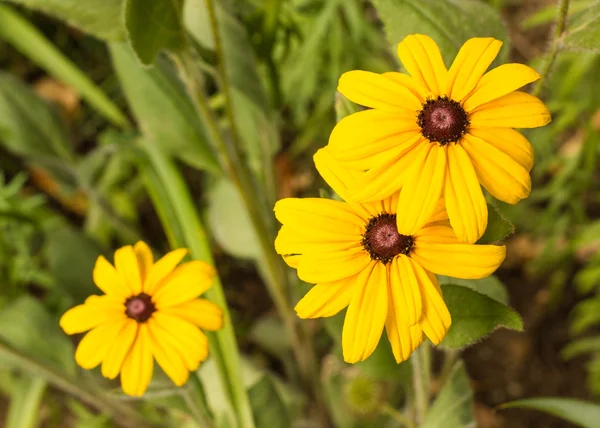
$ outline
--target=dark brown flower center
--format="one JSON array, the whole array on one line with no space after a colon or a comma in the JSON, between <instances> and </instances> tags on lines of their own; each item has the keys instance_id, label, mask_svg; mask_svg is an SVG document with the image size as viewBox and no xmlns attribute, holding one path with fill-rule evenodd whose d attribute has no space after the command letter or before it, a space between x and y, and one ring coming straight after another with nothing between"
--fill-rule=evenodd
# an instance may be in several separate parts
<instances>
[{"instance_id":1,"label":"dark brown flower center","mask_svg":"<svg viewBox=\"0 0 600 428\"><path fill-rule=\"evenodd\" d=\"M456 142L465 134L470 123L465 111L459 103L445 96L434 99L428 99L419 113L417 122L421 129L422 134L432 142L437 142L442 146L452 142Z\"/></svg>"},{"instance_id":2,"label":"dark brown flower center","mask_svg":"<svg viewBox=\"0 0 600 428\"><path fill-rule=\"evenodd\" d=\"M365 249L369 254L372 260L377 260L385 264L389 263L393 258L400 254L408 255L413 245L413 237L405 235L399 234L396 225L396 214L382 213L377 216L370 219L366 227L362 242Z\"/></svg>"},{"instance_id":3,"label":"dark brown flower center","mask_svg":"<svg viewBox=\"0 0 600 428\"><path fill-rule=\"evenodd\" d=\"M126 309L126 315L131 318L141 323L147 321L156 310L154 303L152 301L150 296L144 293L139 294L139 295L128 298L125 303Z\"/></svg>"}]
</instances>

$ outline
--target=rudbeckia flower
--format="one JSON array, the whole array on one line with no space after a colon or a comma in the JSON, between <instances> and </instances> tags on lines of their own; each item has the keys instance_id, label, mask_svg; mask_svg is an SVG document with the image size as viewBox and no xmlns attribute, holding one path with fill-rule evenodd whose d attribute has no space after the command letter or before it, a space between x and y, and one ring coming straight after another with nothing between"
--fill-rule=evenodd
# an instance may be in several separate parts
<instances>
[{"instance_id":1,"label":"rudbeckia flower","mask_svg":"<svg viewBox=\"0 0 600 428\"><path fill-rule=\"evenodd\" d=\"M211 302L197 297L211 287L214 269L203 261L191 261L177 266L187 253L186 249L176 249L155 262L151 251L145 243L139 242L134 246L125 246L116 251L114 256L115 264L114 268L102 255L98 258L93 273L94 282L105 295L100 296L92 295L82 304L67 311L60 320L60 325L67 334L81 333L90 330L79 343L75 355L76 362L85 369L92 369L101 364L101 372L104 377L114 380L119 374L123 391L130 396L140 396L144 394L152 378L154 359L177 386L186 384L190 371L195 371L208 356L208 341L201 329L212 331L222 328L223 318L221 309Z\"/></svg>"},{"instance_id":2,"label":"rudbeckia flower","mask_svg":"<svg viewBox=\"0 0 600 428\"><path fill-rule=\"evenodd\" d=\"M299 278L314 285L294 309L301 318L330 317L347 307L342 336L343 353L345 361L352 363L366 359L375 349L385 328L397 362L405 361L422 341L424 333L434 344L439 344L444 337L451 323L451 316L445 304L435 273L461 278L484 278L498 268L505 256L505 246L467 244L459 241L449 224L443 202L436 204L431 217L419 228L409 235L399 233L396 224L412 206L398 205L398 192L381 201L364 204L348 201L348 184L354 180L352 171L342 167L325 149L321 149L314 157L317 170L338 195L347 202L320 198L284 199L277 202L274 213L282 225L275 242L275 247L289 265L297 269Z\"/></svg>"},{"instance_id":3,"label":"rudbeckia flower","mask_svg":"<svg viewBox=\"0 0 600 428\"><path fill-rule=\"evenodd\" d=\"M460 240L474 244L487 227L487 205L480 185L499 200L513 204L528 196L531 188L530 171L533 165L533 150L526 138L512 128L531 128L545 125L551 120L549 111L539 99L517 89L540 78L537 72L523 64L504 64L485 73L498 53L502 43L492 38L472 38L463 45L449 70L445 67L439 48L430 37L423 35L409 35L398 45L398 54L409 75L396 72L379 74L363 71L350 71L340 77L338 89L346 98L370 109L347 116L337 124L330 137L329 147L333 156L347 167L359 169L364 172L351 186L348 197L358 202L380 201L400 189L398 204L403 215L397 219L398 231L405 235L415 234L428 220L441 197L445 199L450 222Z\"/></svg>"}]
</instances>

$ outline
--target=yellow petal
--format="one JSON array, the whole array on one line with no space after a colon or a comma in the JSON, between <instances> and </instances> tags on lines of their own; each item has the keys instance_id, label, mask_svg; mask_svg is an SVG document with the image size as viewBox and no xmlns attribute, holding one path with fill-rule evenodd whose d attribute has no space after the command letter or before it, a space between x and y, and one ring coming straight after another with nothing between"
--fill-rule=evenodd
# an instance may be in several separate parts
<instances>
[{"instance_id":1,"label":"yellow petal","mask_svg":"<svg viewBox=\"0 0 600 428\"><path fill-rule=\"evenodd\" d=\"M275 248L278 254L304 254L312 252L332 252L348 250L357 247L361 245L362 237L361 233L348 234L346 235L318 237L313 234L306 234L301 232L297 229L291 229L288 225L284 225L280 230L275 241Z\"/></svg>"},{"instance_id":2,"label":"yellow petal","mask_svg":"<svg viewBox=\"0 0 600 428\"><path fill-rule=\"evenodd\" d=\"M68 334L80 333L91 329L105 322L118 319L125 316L125 308L123 302L111 296L91 296L86 299L84 304L76 306L64 313L60 320L60 327Z\"/></svg>"},{"instance_id":3,"label":"yellow petal","mask_svg":"<svg viewBox=\"0 0 600 428\"><path fill-rule=\"evenodd\" d=\"M414 269L418 279L423 299L423 316L420 324L423 331L428 338L436 345L442 341L451 325L451 316L443 299L437 279L434 275L427 272L415 262L411 260Z\"/></svg>"},{"instance_id":4,"label":"yellow petal","mask_svg":"<svg viewBox=\"0 0 600 428\"><path fill-rule=\"evenodd\" d=\"M297 269L299 265L301 255L283 255L284 262L290 267Z\"/></svg>"},{"instance_id":5,"label":"yellow petal","mask_svg":"<svg viewBox=\"0 0 600 428\"><path fill-rule=\"evenodd\" d=\"M223 325L223 311L215 304L205 299L195 299L176 306L169 307L161 309L164 313L179 317L204 330L213 331L221 329Z\"/></svg>"},{"instance_id":6,"label":"yellow petal","mask_svg":"<svg viewBox=\"0 0 600 428\"><path fill-rule=\"evenodd\" d=\"M174 383L177 386L181 386L185 384L189 377L189 372L187 369L179 352L174 348L161 341L159 336L153 328L154 320L150 319L148 322L148 329L151 345L152 353L158 364Z\"/></svg>"},{"instance_id":7,"label":"yellow petal","mask_svg":"<svg viewBox=\"0 0 600 428\"><path fill-rule=\"evenodd\" d=\"M481 105L469 113L469 119L473 127L501 127L524 128L533 128L545 125L551 121L550 113L542 101L533 96L523 92L515 91L501 97L495 100Z\"/></svg>"},{"instance_id":8,"label":"yellow petal","mask_svg":"<svg viewBox=\"0 0 600 428\"><path fill-rule=\"evenodd\" d=\"M115 379L120 372L124 361L137 337L138 333L138 323L132 319L128 319L128 321L123 325L115 339L111 342L110 347L103 362L101 371L103 376L110 379Z\"/></svg>"},{"instance_id":9,"label":"yellow petal","mask_svg":"<svg viewBox=\"0 0 600 428\"><path fill-rule=\"evenodd\" d=\"M493 61L497 55L502 45L501 41L491 38L471 38L461 48L448 72L448 92L451 98L458 101L463 100L475 87L489 66Z\"/></svg>"},{"instance_id":10,"label":"yellow petal","mask_svg":"<svg viewBox=\"0 0 600 428\"><path fill-rule=\"evenodd\" d=\"M400 192L397 211L397 225L399 234L412 235L425 225L434 213L438 202L442 194L446 168L446 147L441 147L433 142L429 147L426 159L415 161Z\"/></svg>"},{"instance_id":11,"label":"yellow petal","mask_svg":"<svg viewBox=\"0 0 600 428\"><path fill-rule=\"evenodd\" d=\"M444 198L441 198L436 205L434 212L427 222L427 224L429 224L448 220L448 214L446 210L446 203Z\"/></svg>"},{"instance_id":12,"label":"yellow petal","mask_svg":"<svg viewBox=\"0 0 600 428\"><path fill-rule=\"evenodd\" d=\"M458 239L453 229L448 225L442 226L437 224L435 225L427 226L422 229L414 235L414 243L461 243Z\"/></svg>"},{"instance_id":13,"label":"yellow petal","mask_svg":"<svg viewBox=\"0 0 600 428\"><path fill-rule=\"evenodd\" d=\"M452 244L429 242L424 242L421 240L416 240L411 253L411 258L427 270L437 274L451 276L456 278L471 279L477 279L486 277L495 271L500 265L504 259L506 254L506 250L505 246L485 245L461 244Z\"/></svg>"},{"instance_id":14,"label":"yellow petal","mask_svg":"<svg viewBox=\"0 0 600 428\"><path fill-rule=\"evenodd\" d=\"M124 393L128 395L140 397L144 394L151 380L153 371L154 360L153 360L151 343L146 324L140 324L137 338L132 347L123 364L121 371L121 383Z\"/></svg>"},{"instance_id":15,"label":"yellow petal","mask_svg":"<svg viewBox=\"0 0 600 428\"><path fill-rule=\"evenodd\" d=\"M133 295L133 291L130 287L117 272L117 271L103 256L99 256L94 267L93 274L94 283L106 294L118 298L122 298L123 300Z\"/></svg>"},{"instance_id":16,"label":"yellow petal","mask_svg":"<svg viewBox=\"0 0 600 428\"><path fill-rule=\"evenodd\" d=\"M117 271L129 288L130 288L134 295L140 294L142 291L142 286L140 270L136 254L132 246L125 246L116 250L114 258L115 260L115 267Z\"/></svg>"},{"instance_id":17,"label":"yellow petal","mask_svg":"<svg viewBox=\"0 0 600 428\"><path fill-rule=\"evenodd\" d=\"M400 84L396 81L385 77L380 74L358 70L345 72L340 78L337 89L342 94L351 101L364 106L389 111L405 111L409 110L416 111L421 107L422 103L410 89Z\"/></svg>"},{"instance_id":18,"label":"yellow petal","mask_svg":"<svg viewBox=\"0 0 600 428\"><path fill-rule=\"evenodd\" d=\"M327 253L303 254L297 272L299 278L306 282L314 284L324 282L332 282L353 276L365 268L369 263L370 259L367 252L362 247L342 252Z\"/></svg>"},{"instance_id":19,"label":"yellow petal","mask_svg":"<svg viewBox=\"0 0 600 428\"><path fill-rule=\"evenodd\" d=\"M349 190L348 196L354 201L361 203L379 201L389 197L400 189L405 181L410 177L410 171L415 163L424 157L429 148L428 144L421 135L417 135L412 139L407 141L395 155L389 158L360 175Z\"/></svg>"},{"instance_id":20,"label":"yellow petal","mask_svg":"<svg viewBox=\"0 0 600 428\"><path fill-rule=\"evenodd\" d=\"M419 34L407 36L398 46L398 54L403 65L414 79L421 85L436 95L446 95L448 73L437 44L428 36Z\"/></svg>"},{"instance_id":21,"label":"yellow petal","mask_svg":"<svg viewBox=\"0 0 600 428\"><path fill-rule=\"evenodd\" d=\"M474 166L478 178L481 183L492 195L498 199L511 204L515 204L524 198L529 196L531 189L531 179L528 171L499 149L484 141L470 135L466 135L461 144L467 152Z\"/></svg>"},{"instance_id":22,"label":"yellow petal","mask_svg":"<svg viewBox=\"0 0 600 428\"><path fill-rule=\"evenodd\" d=\"M146 294L153 295L155 291L159 288L163 279L168 276L188 253L188 250L183 248L174 250L168 253L156 262L152 267L148 275L147 280L144 285L144 291Z\"/></svg>"},{"instance_id":23,"label":"yellow petal","mask_svg":"<svg viewBox=\"0 0 600 428\"><path fill-rule=\"evenodd\" d=\"M349 363L354 363L367 359L375 349L379 341L387 318L388 302L388 281L385 266L378 262L371 262L368 268L357 277L356 290L350 302L345 318L342 335L342 344L344 360Z\"/></svg>"},{"instance_id":24,"label":"yellow petal","mask_svg":"<svg viewBox=\"0 0 600 428\"><path fill-rule=\"evenodd\" d=\"M152 325L153 333L157 339L165 344L165 346L171 346L179 352L183 359L186 368L190 371L195 371L198 367L201 361L204 361L208 355L208 338L199 329L190 323L178 317L168 314L160 312L156 312L153 316L154 323Z\"/></svg>"},{"instance_id":25,"label":"yellow petal","mask_svg":"<svg viewBox=\"0 0 600 428\"><path fill-rule=\"evenodd\" d=\"M194 299L209 289L213 282L214 269L204 261L196 260L182 264L178 267L162 281L163 284L157 292L152 297L158 310L171 306L175 306L188 301Z\"/></svg>"},{"instance_id":26,"label":"yellow petal","mask_svg":"<svg viewBox=\"0 0 600 428\"><path fill-rule=\"evenodd\" d=\"M428 90L413 77L403 73L395 72L386 72L381 75L387 78L392 80L401 85L407 88L417 97L421 104L425 103L428 91Z\"/></svg>"},{"instance_id":27,"label":"yellow petal","mask_svg":"<svg viewBox=\"0 0 600 428\"><path fill-rule=\"evenodd\" d=\"M144 283L153 264L153 256L152 252L146 243L139 241L134 246L134 252L135 252L140 270L140 274L142 283Z\"/></svg>"},{"instance_id":28,"label":"yellow petal","mask_svg":"<svg viewBox=\"0 0 600 428\"><path fill-rule=\"evenodd\" d=\"M409 327L401 321L401 311L394 307L393 300L390 295L388 311L386 322L386 330L396 362L400 363L407 360L410 356L417 348L423 340L423 333L420 325L418 324Z\"/></svg>"},{"instance_id":29,"label":"yellow petal","mask_svg":"<svg viewBox=\"0 0 600 428\"><path fill-rule=\"evenodd\" d=\"M466 99L463 104L463 108L468 112L485 103L496 99L539 79L540 75L533 69L525 65L524 64L504 64L490 71L483 76L471 94Z\"/></svg>"},{"instance_id":30,"label":"yellow petal","mask_svg":"<svg viewBox=\"0 0 600 428\"><path fill-rule=\"evenodd\" d=\"M100 364L106 356L115 339L125 324L130 321L128 318L124 317L113 322L102 324L92 330L83 337L79 344L75 353L75 359L78 365L85 369L91 370Z\"/></svg>"},{"instance_id":31,"label":"yellow petal","mask_svg":"<svg viewBox=\"0 0 600 428\"><path fill-rule=\"evenodd\" d=\"M482 236L486 229L488 214L487 205L477 176L469 156L459 144L450 144L448 148L448 166L445 183L445 194L446 206L451 225L461 241L469 243L474 243Z\"/></svg>"},{"instance_id":32,"label":"yellow petal","mask_svg":"<svg viewBox=\"0 0 600 428\"><path fill-rule=\"evenodd\" d=\"M409 258L404 255L399 255L388 266L388 273L390 281L390 297L393 301L395 313L399 317L398 322L400 322L408 327L417 324L421 317L422 307L421 296L417 279L411 265Z\"/></svg>"},{"instance_id":33,"label":"yellow petal","mask_svg":"<svg viewBox=\"0 0 600 428\"><path fill-rule=\"evenodd\" d=\"M321 283L314 286L311 289L298 303L294 308L299 317L305 319L327 317L333 316L348 306L356 287L356 275L339 281L327 283Z\"/></svg>"},{"instance_id":34,"label":"yellow petal","mask_svg":"<svg viewBox=\"0 0 600 428\"><path fill-rule=\"evenodd\" d=\"M510 128L478 128L471 126L468 133L470 135L484 141L510 156L516 162L530 172L534 163L534 152L530 142L519 132Z\"/></svg>"}]
</instances>

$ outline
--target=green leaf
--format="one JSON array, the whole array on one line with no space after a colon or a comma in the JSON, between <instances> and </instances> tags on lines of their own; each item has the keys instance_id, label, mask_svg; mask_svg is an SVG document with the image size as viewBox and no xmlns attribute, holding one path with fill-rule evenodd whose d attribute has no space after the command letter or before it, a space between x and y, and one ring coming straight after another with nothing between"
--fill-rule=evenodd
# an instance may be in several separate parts
<instances>
[{"instance_id":1,"label":"green leaf","mask_svg":"<svg viewBox=\"0 0 600 428\"><path fill-rule=\"evenodd\" d=\"M476 0L373 0L386 31L387 37L394 50L400 41L410 34L426 34L433 38L439 46L447 66L451 64L456 54L464 42L471 37L494 37L508 44L508 38L506 29L498 12L491 6ZM505 46L501 55L505 58L510 50Z\"/></svg>"},{"instance_id":2,"label":"green leaf","mask_svg":"<svg viewBox=\"0 0 600 428\"><path fill-rule=\"evenodd\" d=\"M57 78L76 89L81 96L100 114L117 126L124 126L129 122L117 105L113 103L107 95L97 86L68 58L53 45L39 30L11 8L0 4L0 38L5 40L35 63Z\"/></svg>"},{"instance_id":3,"label":"green leaf","mask_svg":"<svg viewBox=\"0 0 600 428\"><path fill-rule=\"evenodd\" d=\"M340 93L336 91L335 99L335 103L336 119L337 123L345 117L357 112L360 111L360 107L356 104L350 101Z\"/></svg>"},{"instance_id":4,"label":"green leaf","mask_svg":"<svg viewBox=\"0 0 600 428\"><path fill-rule=\"evenodd\" d=\"M162 49L176 51L182 48L185 42L185 37L181 18L183 4L183 0L125 0L125 24L127 31L128 40L141 63L147 66L153 64L156 57Z\"/></svg>"},{"instance_id":5,"label":"green leaf","mask_svg":"<svg viewBox=\"0 0 600 428\"><path fill-rule=\"evenodd\" d=\"M563 38L561 43L563 48L579 51L584 50L597 52L600 51L600 1L596 1L594 4L574 14L567 24L566 29L566 33Z\"/></svg>"},{"instance_id":6,"label":"green leaf","mask_svg":"<svg viewBox=\"0 0 600 428\"><path fill-rule=\"evenodd\" d=\"M39 97L21 81L9 74L0 72L0 127L4 130L1 135L6 135L3 142L8 150L18 155L29 157L53 157L58 156L69 161L73 156L65 129L55 109Z\"/></svg>"},{"instance_id":7,"label":"green leaf","mask_svg":"<svg viewBox=\"0 0 600 428\"><path fill-rule=\"evenodd\" d=\"M523 325L521 318L517 313L508 307L484 295L465 287L454 285L443 285L442 290L445 301L452 317L452 324L441 346L452 348L460 348L475 342L499 327L503 327L515 330L522 331Z\"/></svg>"},{"instance_id":8,"label":"green leaf","mask_svg":"<svg viewBox=\"0 0 600 428\"><path fill-rule=\"evenodd\" d=\"M240 258L257 259L261 252L258 238L246 211L240 194L233 184L225 179L221 179L208 189L208 197L207 222L214 237L220 246L229 253Z\"/></svg>"},{"instance_id":9,"label":"green leaf","mask_svg":"<svg viewBox=\"0 0 600 428\"><path fill-rule=\"evenodd\" d=\"M502 241L513 234L514 234L515 229L514 225L500 214L500 213L494 205L488 203L488 224L484 235L476 242L479 244L495 244Z\"/></svg>"},{"instance_id":10,"label":"green leaf","mask_svg":"<svg viewBox=\"0 0 600 428\"><path fill-rule=\"evenodd\" d=\"M441 285L453 284L469 288L487 296L505 305L508 305L508 293L505 286L495 275L491 275L485 278L472 280L454 278L441 275L437 275L438 279Z\"/></svg>"},{"instance_id":11,"label":"green leaf","mask_svg":"<svg viewBox=\"0 0 600 428\"><path fill-rule=\"evenodd\" d=\"M292 420L282 399L274 383L269 375L264 375L261 380L254 384L249 391L250 404L252 408L255 419L256 428L263 428L286 427L292 426Z\"/></svg>"},{"instance_id":12,"label":"green leaf","mask_svg":"<svg viewBox=\"0 0 600 428\"><path fill-rule=\"evenodd\" d=\"M292 343L291 339L287 334L284 326L280 318L272 315L265 315L253 323L249 334L249 339L261 346L266 351L273 355L285 358L292 348Z\"/></svg>"},{"instance_id":13,"label":"green leaf","mask_svg":"<svg viewBox=\"0 0 600 428\"><path fill-rule=\"evenodd\" d=\"M580 355L593 352L600 352L600 337L590 337L573 341L563 348L561 352L561 356L565 359L571 359Z\"/></svg>"},{"instance_id":14,"label":"green leaf","mask_svg":"<svg viewBox=\"0 0 600 428\"><path fill-rule=\"evenodd\" d=\"M16 349L28 355L38 359L50 362L56 367L62 368L70 374L74 374L76 370L73 355L73 345L69 338L60 330L57 319L50 315L44 305L34 298L27 296L22 296L0 311L0 337Z\"/></svg>"},{"instance_id":15,"label":"green leaf","mask_svg":"<svg viewBox=\"0 0 600 428\"><path fill-rule=\"evenodd\" d=\"M5 428L37 428L39 424L40 407L47 385L46 381L40 378L28 377L22 377L18 382L16 386L11 392L10 403L6 420Z\"/></svg>"},{"instance_id":16,"label":"green leaf","mask_svg":"<svg viewBox=\"0 0 600 428\"><path fill-rule=\"evenodd\" d=\"M462 361L458 361L453 368L449 376L447 381L428 412L424 421L420 428L476 428L476 423L473 412L473 394L469 383L469 379Z\"/></svg>"},{"instance_id":17,"label":"green leaf","mask_svg":"<svg viewBox=\"0 0 600 428\"><path fill-rule=\"evenodd\" d=\"M124 26L122 24L122 6L123 0L87 0L83 1L79 0L6 0L26 7L43 12L65 21L70 24L101 39L113 41L118 40L123 40L125 36Z\"/></svg>"},{"instance_id":18,"label":"green leaf","mask_svg":"<svg viewBox=\"0 0 600 428\"><path fill-rule=\"evenodd\" d=\"M539 397L541 398L533 398L514 401L501 405L500 408L522 408L538 410L558 417L578 425L584 428L597 428L600 420L600 405L595 404L579 400L563 398Z\"/></svg>"},{"instance_id":19,"label":"green leaf","mask_svg":"<svg viewBox=\"0 0 600 428\"><path fill-rule=\"evenodd\" d=\"M110 44L110 50L113 62L127 98L144 134L147 138L144 144L155 144L166 155L173 155L195 168L207 170L215 173L221 171L209 144L203 126L199 120L192 102L170 64L162 58L158 60L155 67L147 70L140 65L127 45L123 44Z\"/></svg>"}]
</instances>

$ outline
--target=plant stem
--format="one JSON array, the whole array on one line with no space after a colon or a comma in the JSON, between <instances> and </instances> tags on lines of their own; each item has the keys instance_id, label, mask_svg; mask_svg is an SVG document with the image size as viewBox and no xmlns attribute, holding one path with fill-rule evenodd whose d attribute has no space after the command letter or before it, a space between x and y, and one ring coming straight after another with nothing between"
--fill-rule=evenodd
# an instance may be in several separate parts
<instances>
[{"instance_id":1,"label":"plant stem","mask_svg":"<svg viewBox=\"0 0 600 428\"><path fill-rule=\"evenodd\" d=\"M70 376L31 358L23 353L14 349L2 340L0 340L0 359L9 362L10 365L16 367L26 373L43 379L64 392L70 394L98 410L109 414L123 426L131 428L143 428L155 426L144 421L143 416L132 407L110 398L102 391L84 382L80 379L75 379Z\"/></svg>"},{"instance_id":2,"label":"plant stem","mask_svg":"<svg viewBox=\"0 0 600 428\"><path fill-rule=\"evenodd\" d=\"M454 349L450 349L445 352L444 361L441 370L439 378L439 385L440 390L442 389L449 377L460 354L460 351Z\"/></svg>"},{"instance_id":3,"label":"plant stem","mask_svg":"<svg viewBox=\"0 0 600 428\"><path fill-rule=\"evenodd\" d=\"M210 418L209 409L206 400L205 390L196 373L191 373L188 383L189 388L185 389L183 392L183 397L187 405L197 422L204 428L212 428L215 426Z\"/></svg>"},{"instance_id":4,"label":"plant stem","mask_svg":"<svg viewBox=\"0 0 600 428\"><path fill-rule=\"evenodd\" d=\"M540 73L541 78L536 85L532 95L538 96L540 95L546 78L548 77L557 57L559 50L559 46L560 40L566 28L566 24L568 16L569 0L559 0L558 9L558 14L553 36L543 67Z\"/></svg>"},{"instance_id":5,"label":"plant stem","mask_svg":"<svg viewBox=\"0 0 600 428\"><path fill-rule=\"evenodd\" d=\"M172 246L189 248L194 258L205 261L214 266L214 262L207 237L186 184L180 172L172 160L151 143L140 145L147 154L149 165L145 169L145 177L149 192ZM240 356L230 315L219 275L214 278L213 285L206 293L207 297L214 302L223 310L224 324L222 329L209 335L210 347L218 366L221 381L235 411L239 428L254 428L254 423L247 393L243 385Z\"/></svg>"},{"instance_id":6,"label":"plant stem","mask_svg":"<svg viewBox=\"0 0 600 428\"><path fill-rule=\"evenodd\" d=\"M391 417L395 420L400 423L404 426L408 428L416 428L414 423L408 416L401 412L393 408L387 403L381 406L381 411Z\"/></svg>"},{"instance_id":7,"label":"plant stem","mask_svg":"<svg viewBox=\"0 0 600 428\"><path fill-rule=\"evenodd\" d=\"M429 345L426 343L422 343L412 355L410 359L412 363L412 375L415 398L415 418L418 427L423 422L426 414L429 402L429 386L425 380L429 378L429 374L430 366L426 364L427 358L426 354L429 350L425 348Z\"/></svg>"}]
</instances>

